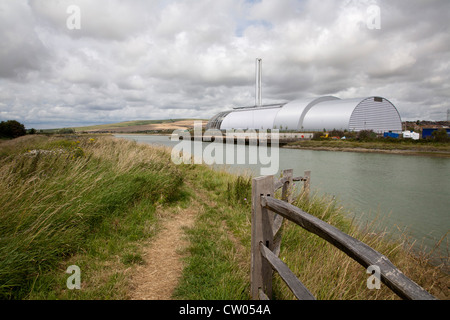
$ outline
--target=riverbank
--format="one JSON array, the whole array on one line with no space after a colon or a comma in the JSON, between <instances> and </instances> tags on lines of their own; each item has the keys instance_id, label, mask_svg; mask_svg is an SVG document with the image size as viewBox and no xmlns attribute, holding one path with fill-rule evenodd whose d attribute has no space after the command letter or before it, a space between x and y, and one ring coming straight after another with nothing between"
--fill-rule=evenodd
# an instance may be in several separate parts
<instances>
[{"instance_id":1,"label":"riverbank","mask_svg":"<svg viewBox=\"0 0 450 320\"><path fill-rule=\"evenodd\" d=\"M405 155L430 156L450 158L450 143L438 143L426 141L401 141L397 142L385 141L374 141L370 142L358 141L332 140L314 141L316 140L305 140L291 143L284 145L283 148L312 150L325 151L353 152L372 153L379 153Z\"/></svg>"},{"instance_id":2,"label":"riverbank","mask_svg":"<svg viewBox=\"0 0 450 320\"><path fill-rule=\"evenodd\" d=\"M0 143L0 206L3 210L0 219L1 236L0 241L0 293L2 299L130 299L135 297L136 280L141 273L160 275L158 280L175 279L167 296L177 299L249 300L251 193L251 179L213 170L205 165L174 165L170 159L170 150L106 136L60 136L48 137L35 135ZM384 284L381 290L368 290L366 286L367 275L365 269L334 247L291 223L284 225L281 257L318 299L395 299L395 295ZM388 234L374 232L373 225L357 226L345 218L345 213L334 201L313 196L311 199L296 198L296 205L366 243L385 255L406 275L440 299L447 299L449 280L438 268L430 265L426 255L419 256L411 252L407 242L390 241ZM68 290L66 268L71 265L79 266L81 271L81 289ZM276 277L273 296L277 299L292 299L281 280ZM154 262L167 257L168 252L161 252L161 248L174 248L169 257L181 263L159 264ZM152 297L140 287L138 296L143 299ZM189 223L173 229L173 225L185 221L187 216ZM165 232L174 233L180 233L174 238L164 236ZM155 242L159 250L151 249ZM160 286L166 286L167 282L161 281Z\"/></svg>"},{"instance_id":3,"label":"riverbank","mask_svg":"<svg viewBox=\"0 0 450 320\"><path fill-rule=\"evenodd\" d=\"M292 139L288 139L285 141L280 141L280 147L288 149L298 149L324 151L347 152L374 153L422 156L428 156L450 158L450 143L438 143L431 141L400 141L396 142L392 141L373 141L369 142L363 141L335 140L307 140L303 139L298 141L292 141ZM137 135L160 136L164 136L171 137L171 133L119 133L122 135Z\"/></svg>"}]
</instances>

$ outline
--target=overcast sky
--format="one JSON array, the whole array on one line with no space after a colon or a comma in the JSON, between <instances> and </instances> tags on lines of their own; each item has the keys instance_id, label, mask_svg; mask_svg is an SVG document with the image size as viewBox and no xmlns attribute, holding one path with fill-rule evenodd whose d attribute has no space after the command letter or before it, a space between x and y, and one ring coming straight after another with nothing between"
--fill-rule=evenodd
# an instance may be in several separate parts
<instances>
[{"instance_id":1,"label":"overcast sky","mask_svg":"<svg viewBox=\"0 0 450 320\"><path fill-rule=\"evenodd\" d=\"M0 121L15 119L25 124L27 128L51 128L144 119L199 118L208 119L216 113L237 106L246 106L255 104L255 58L262 58L263 104L289 101L298 98L332 95L342 98L364 97L374 95L383 96L395 104L404 120L446 120L450 102L450 0L267 0L259 1L237 0L173 0L169 1L135 0L0 0Z\"/></svg>"}]
</instances>

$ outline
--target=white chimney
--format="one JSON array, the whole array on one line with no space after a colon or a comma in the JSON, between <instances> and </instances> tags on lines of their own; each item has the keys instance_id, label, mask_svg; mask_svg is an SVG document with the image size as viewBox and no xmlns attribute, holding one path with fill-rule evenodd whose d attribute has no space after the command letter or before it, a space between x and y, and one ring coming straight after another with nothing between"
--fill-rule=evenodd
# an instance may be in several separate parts
<instances>
[{"instance_id":1,"label":"white chimney","mask_svg":"<svg viewBox=\"0 0 450 320\"><path fill-rule=\"evenodd\" d=\"M258 107L262 106L262 100L261 87L262 81L261 83L262 69L262 60L261 58L257 58L256 61L256 84L255 101L255 105Z\"/></svg>"}]
</instances>

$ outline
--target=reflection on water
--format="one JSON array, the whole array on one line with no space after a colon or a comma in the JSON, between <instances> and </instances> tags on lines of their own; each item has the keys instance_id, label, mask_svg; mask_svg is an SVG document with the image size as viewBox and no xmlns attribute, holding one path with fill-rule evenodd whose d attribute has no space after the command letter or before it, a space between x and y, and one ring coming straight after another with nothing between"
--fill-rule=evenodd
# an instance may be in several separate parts
<instances>
[{"instance_id":1,"label":"reflection on water","mask_svg":"<svg viewBox=\"0 0 450 320\"><path fill-rule=\"evenodd\" d=\"M428 249L433 247L450 229L450 159L444 158L417 156L409 156L369 153L339 152L287 149L279 148L279 171L290 168L294 169L294 176L302 176L305 170L311 170L311 188L321 194L335 196L342 205L351 210L360 221L372 221L376 216L389 231L405 230L420 243L424 244ZM132 135L114 135L144 143L174 146L179 142L172 141L166 136ZM238 173L249 171L255 176L260 176L260 165L239 165L226 165L230 171Z\"/></svg>"}]
</instances>

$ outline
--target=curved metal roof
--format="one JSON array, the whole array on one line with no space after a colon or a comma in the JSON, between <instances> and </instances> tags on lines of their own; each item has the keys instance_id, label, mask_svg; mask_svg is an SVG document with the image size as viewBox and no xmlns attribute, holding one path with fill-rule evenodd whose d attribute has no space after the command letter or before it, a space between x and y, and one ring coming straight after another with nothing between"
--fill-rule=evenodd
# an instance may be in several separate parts
<instances>
[{"instance_id":1,"label":"curved metal roof","mask_svg":"<svg viewBox=\"0 0 450 320\"><path fill-rule=\"evenodd\" d=\"M338 100L338 98L331 96L326 96L324 97L308 99L295 100L284 105L282 109L278 113L275 119L274 124L274 128L290 130L301 130L303 122L305 116L312 107L321 102L331 100Z\"/></svg>"},{"instance_id":2,"label":"curved metal roof","mask_svg":"<svg viewBox=\"0 0 450 320\"><path fill-rule=\"evenodd\" d=\"M258 107L248 107L220 113L212 118L206 127L224 130L235 129L278 129L287 130L320 131L324 129L328 131L335 129L340 130L358 131L363 130L372 130L379 133L388 131L401 132L402 128L400 115L394 105L387 99L380 97L375 97L347 99L341 99L331 96L326 96L318 98L297 100L288 103Z\"/></svg>"},{"instance_id":3,"label":"curved metal roof","mask_svg":"<svg viewBox=\"0 0 450 320\"><path fill-rule=\"evenodd\" d=\"M373 130L374 132L401 131L402 127L400 115L394 105L388 100L384 98L371 96L367 98L357 98L341 100L330 100L315 105L306 115L303 121L303 130L314 131L325 130L346 130L350 131Z\"/></svg>"},{"instance_id":4,"label":"curved metal roof","mask_svg":"<svg viewBox=\"0 0 450 320\"><path fill-rule=\"evenodd\" d=\"M272 129L274 126L274 120L278 112L280 111L284 104L279 104L263 107L253 107L233 110L230 114L228 114L222 122L220 128L221 130L238 129Z\"/></svg>"},{"instance_id":5,"label":"curved metal roof","mask_svg":"<svg viewBox=\"0 0 450 320\"><path fill-rule=\"evenodd\" d=\"M337 129L338 130L349 130L349 120L355 108L362 99L350 99L346 100L335 100L325 101L319 104L317 104L312 108L309 111L305 116L302 124L303 130L312 131L319 131L324 129L329 130Z\"/></svg>"},{"instance_id":6,"label":"curved metal roof","mask_svg":"<svg viewBox=\"0 0 450 320\"><path fill-rule=\"evenodd\" d=\"M222 123L225 118L228 114L232 112L231 110L229 111L221 112L217 114L212 118L210 120L207 124L205 129L207 130L210 129L220 129Z\"/></svg>"},{"instance_id":7,"label":"curved metal roof","mask_svg":"<svg viewBox=\"0 0 450 320\"><path fill-rule=\"evenodd\" d=\"M401 118L396 107L388 100L381 97L370 97L362 100L355 108L349 120L349 131L373 130L375 132L402 131L402 125Z\"/></svg>"}]
</instances>

